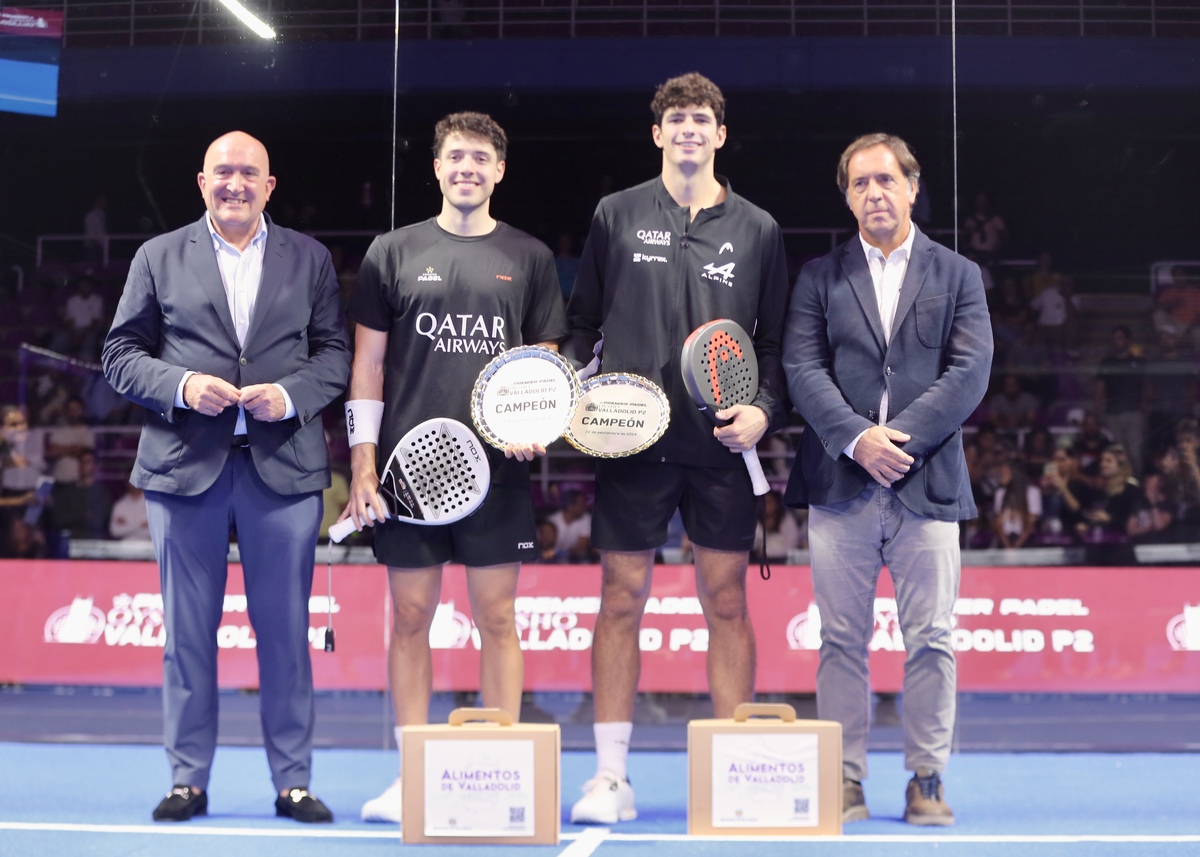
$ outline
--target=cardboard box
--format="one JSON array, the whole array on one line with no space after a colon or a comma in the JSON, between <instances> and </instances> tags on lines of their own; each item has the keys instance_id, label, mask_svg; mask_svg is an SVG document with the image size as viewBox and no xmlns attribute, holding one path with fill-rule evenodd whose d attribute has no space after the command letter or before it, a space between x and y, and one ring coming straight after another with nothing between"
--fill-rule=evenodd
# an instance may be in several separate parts
<instances>
[{"instance_id":1,"label":"cardboard box","mask_svg":"<svg viewBox=\"0 0 1200 857\"><path fill-rule=\"evenodd\" d=\"M403 748L402 839L404 843L503 844L559 844L561 731L557 724L515 724L503 710L459 708L450 713L449 724L405 727L402 736Z\"/></svg>"},{"instance_id":2,"label":"cardboard box","mask_svg":"<svg viewBox=\"0 0 1200 857\"><path fill-rule=\"evenodd\" d=\"M688 834L743 836L840 835L842 827L842 742L839 722L796 719L793 707L783 704L743 704L736 709L734 719L693 720L688 726Z\"/></svg>"}]
</instances>

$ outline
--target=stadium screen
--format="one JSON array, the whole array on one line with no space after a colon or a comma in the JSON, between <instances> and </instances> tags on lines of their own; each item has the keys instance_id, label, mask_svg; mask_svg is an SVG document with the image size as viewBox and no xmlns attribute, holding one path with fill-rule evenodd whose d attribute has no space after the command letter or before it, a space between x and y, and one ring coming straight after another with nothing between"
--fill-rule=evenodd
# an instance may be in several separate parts
<instances>
[{"instance_id":1,"label":"stadium screen","mask_svg":"<svg viewBox=\"0 0 1200 857\"><path fill-rule=\"evenodd\" d=\"M63 22L63 12L0 6L0 111L55 117L57 110L58 81Z\"/></svg>"}]
</instances>

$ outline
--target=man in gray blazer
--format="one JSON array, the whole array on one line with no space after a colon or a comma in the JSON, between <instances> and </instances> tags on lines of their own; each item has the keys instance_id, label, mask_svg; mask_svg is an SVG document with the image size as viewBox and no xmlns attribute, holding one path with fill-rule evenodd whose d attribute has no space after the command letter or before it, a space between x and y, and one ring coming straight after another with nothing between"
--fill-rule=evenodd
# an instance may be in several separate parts
<instances>
[{"instance_id":1,"label":"man in gray blazer","mask_svg":"<svg viewBox=\"0 0 1200 857\"><path fill-rule=\"evenodd\" d=\"M137 252L103 352L104 374L114 389L147 410L131 482L145 491L151 535L160 569L167 639L164 651L164 740L175 785L152 814L156 821L185 821L208 810L207 786L217 738L217 630L222 618L230 532L238 535L249 617L256 635L264 741L277 797L276 814L307 822L333 821L331 812L309 791L314 711L308 633L308 609L323 489L331 483L320 413L345 387L349 372L349 351L329 252L311 238L273 224L262 212L275 186L264 145L247 134L232 131L210 144L198 182L208 211L197 223L147 241Z\"/></svg>"},{"instance_id":2,"label":"man in gray blazer","mask_svg":"<svg viewBox=\"0 0 1200 857\"><path fill-rule=\"evenodd\" d=\"M961 425L983 399L990 373L993 338L978 266L925 237L910 220L919 187L919 165L902 139L876 133L855 140L840 157L837 184L859 225L858 235L826 256L805 265L793 292L784 341L784 363L790 395L807 424L785 496L789 505L807 505L814 593L821 617L821 648L817 684L819 717L839 721L843 728L844 821L869 818L863 794L870 701L868 644L873 632L876 583L883 563L892 573L906 653L904 692L905 765L914 775L907 788L906 822L922 825L953 825L940 778L948 759L955 715L956 675L951 631L961 569L957 522L976 516L962 445Z\"/></svg>"}]
</instances>

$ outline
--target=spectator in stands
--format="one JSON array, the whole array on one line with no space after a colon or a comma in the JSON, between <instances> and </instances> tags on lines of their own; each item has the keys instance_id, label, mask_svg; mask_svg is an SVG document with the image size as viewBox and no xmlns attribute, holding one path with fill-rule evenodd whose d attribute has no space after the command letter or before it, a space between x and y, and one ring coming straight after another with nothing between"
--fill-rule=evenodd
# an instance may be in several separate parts
<instances>
[{"instance_id":1,"label":"spectator in stands","mask_svg":"<svg viewBox=\"0 0 1200 857\"><path fill-rule=\"evenodd\" d=\"M995 487L994 475L996 463L1008 455L1008 451L999 437L996 427L991 422L984 422L978 426L973 437L964 444L964 452L974 501L978 510L978 518L964 523L962 528L963 544L969 547L984 547L991 543L991 529L990 525Z\"/></svg>"},{"instance_id":2,"label":"spectator in stands","mask_svg":"<svg viewBox=\"0 0 1200 857\"><path fill-rule=\"evenodd\" d=\"M988 416L993 425L1000 430L1015 431L1032 427L1038 420L1039 403L1036 397L1026 391L1021 379L1013 374L1005 374L1002 379L1000 390L988 399Z\"/></svg>"},{"instance_id":3,"label":"spectator in stands","mask_svg":"<svg viewBox=\"0 0 1200 857\"><path fill-rule=\"evenodd\" d=\"M34 372L32 380L27 389L28 395L28 418L31 426L40 427L50 426L60 422L71 394L60 373L47 369L39 369Z\"/></svg>"},{"instance_id":4,"label":"spectator in stands","mask_svg":"<svg viewBox=\"0 0 1200 857\"><path fill-rule=\"evenodd\" d=\"M1168 324L1159 329L1157 346L1147 359L1147 406L1148 410L1147 427L1148 446L1158 448L1168 444L1173 440L1176 427L1180 421L1193 415L1196 402L1197 367L1193 353L1182 345L1176 326Z\"/></svg>"},{"instance_id":5,"label":"spectator in stands","mask_svg":"<svg viewBox=\"0 0 1200 857\"><path fill-rule=\"evenodd\" d=\"M534 562L545 564L560 564L568 561L566 555L558 551L558 529L554 522L548 519L541 519L537 526L537 553Z\"/></svg>"},{"instance_id":6,"label":"spectator in stands","mask_svg":"<svg viewBox=\"0 0 1200 857\"><path fill-rule=\"evenodd\" d=\"M1024 290L1027 300L1031 301L1039 294L1049 288L1061 286L1062 274L1054 269L1053 258L1051 252L1043 251L1038 257L1035 269L1026 276L1024 283Z\"/></svg>"},{"instance_id":7,"label":"spectator in stands","mask_svg":"<svg viewBox=\"0 0 1200 857\"><path fill-rule=\"evenodd\" d=\"M2 547L2 554L5 558L22 559L36 559L45 558L48 552L44 533L38 528L26 522L23 518L18 516L11 519L5 529L5 538Z\"/></svg>"},{"instance_id":8,"label":"spectator in stands","mask_svg":"<svg viewBox=\"0 0 1200 857\"><path fill-rule=\"evenodd\" d=\"M1180 491L1186 507L1180 512L1180 518L1188 523L1190 530L1200 526L1200 430L1195 419L1185 418L1177 425L1174 448L1179 460L1178 479L1181 487Z\"/></svg>"},{"instance_id":9,"label":"spectator in stands","mask_svg":"<svg viewBox=\"0 0 1200 857\"><path fill-rule=\"evenodd\" d=\"M1061 361L1067 356L1069 348L1069 333L1074 329L1078 311L1077 298L1073 295L1074 283L1073 278L1063 275L1049 280L1048 285L1030 299L1030 307L1034 313L1034 322L1038 337L1045 347L1051 362Z\"/></svg>"},{"instance_id":10,"label":"spectator in stands","mask_svg":"<svg viewBox=\"0 0 1200 857\"><path fill-rule=\"evenodd\" d=\"M1186 506L1182 497L1184 488L1178 452L1174 447L1168 446L1159 450L1152 458L1143 482L1144 503L1130 523L1130 534L1138 543L1170 543L1184 541L1176 531L1182 523L1180 516Z\"/></svg>"},{"instance_id":11,"label":"spectator in stands","mask_svg":"<svg viewBox=\"0 0 1200 857\"><path fill-rule=\"evenodd\" d=\"M77 281L76 289L65 301L62 311L63 327L51 337L50 350L92 362L98 359L100 343L107 319L103 299L96 290L94 280L85 276Z\"/></svg>"},{"instance_id":12,"label":"spectator in stands","mask_svg":"<svg viewBox=\"0 0 1200 857\"><path fill-rule=\"evenodd\" d=\"M1130 523L1144 502L1143 495L1134 476L1127 452L1121 444L1112 444L1100 455L1101 490L1093 494L1090 502L1083 512L1084 521L1077 525L1077 529L1085 540L1108 543L1122 543L1127 541L1130 533Z\"/></svg>"},{"instance_id":13,"label":"spectator in stands","mask_svg":"<svg viewBox=\"0 0 1200 857\"><path fill-rule=\"evenodd\" d=\"M150 541L148 514L143 491L130 483L126 483L125 492L112 506L108 531L111 538L121 540L129 540Z\"/></svg>"},{"instance_id":14,"label":"spectator in stands","mask_svg":"<svg viewBox=\"0 0 1200 857\"><path fill-rule=\"evenodd\" d=\"M1142 474L1142 455L1145 438L1145 407L1146 403L1145 362L1139 347L1135 345L1130 327L1120 323L1111 329L1111 350L1100 362L1097 371L1096 398L1098 409L1104 416L1104 422L1115 443L1123 447L1135 477Z\"/></svg>"},{"instance_id":15,"label":"spectator in stands","mask_svg":"<svg viewBox=\"0 0 1200 857\"><path fill-rule=\"evenodd\" d=\"M1014 276L1004 276L991 301L991 315L996 347L996 357L994 361L995 365L1007 365L1010 350L1021 338L1030 316L1029 305L1022 294L1020 284Z\"/></svg>"},{"instance_id":16,"label":"spectator in stands","mask_svg":"<svg viewBox=\"0 0 1200 857\"><path fill-rule=\"evenodd\" d=\"M1042 497L1038 486L1027 478L1022 469L1013 466L1011 461L1003 460L996 467L996 486L993 498L991 525L995 546L1006 549L1023 548L1035 535L1042 512Z\"/></svg>"},{"instance_id":17,"label":"spectator in stands","mask_svg":"<svg viewBox=\"0 0 1200 857\"><path fill-rule=\"evenodd\" d=\"M84 255L86 260L95 263L103 262L104 255L104 247L108 236L107 217L107 198L103 195L97 195L94 200L92 208L88 211L83 220L84 242Z\"/></svg>"},{"instance_id":18,"label":"spectator in stands","mask_svg":"<svg viewBox=\"0 0 1200 857\"><path fill-rule=\"evenodd\" d=\"M97 479L97 469L94 452L84 451L78 457L78 478L72 482L56 482L51 494L50 525L53 530L65 532L70 539L107 539L112 502L109 491Z\"/></svg>"},{"instance_id":19,"label":"spectator in stands","mask_svg":"<svg viewBox=\"0 0 1200 857\"><path fill-rule=\"evenodd\" d=\"M780 492L772 489L758 501L764 504L763 515L766 524L765 535L762 520L757 524L753 545L750 554L752 560L786 561L790 551L800 549L806 546L806 532L791 510L784 506Z\"/></svg>"},{"instance_id":20,"label":"spectator in stands","mask_svg":"<svg viewBox=\"0 0 1200 857\"><path fill-rule=\"evenodd\" d=\"M1035 482L1041 479L1045 465L1053 460L1055 445L1054 439L1049 430L1042 426L1035 426L1025 434L1021 450L1021 461L1027 478Z\"/></svg>"},{"instance_id":21,"label":"spectator in stands","mask_svg":"<svg viewBox=\"0 0 1200 857\"><path fill-rule=\"evenodd\" d=\"M1044 466L1040 485L1042 496L1041 542L1048 544L1075 544L1079 538L1078 527L1084 523L1083 513L1085 506L1091 502L1092 489L1081 476L1079 468L1079 459L1072 447L1060 446L1054 451L1052 460Z\"/></svg>"},{"instance_id":22,"label":"spectator in stands","mask_svg":"<svg viewBox=\"0 0 1200 857\"><path fill-rule=\"evenodd\" d=\"M986 192L981 191L976 194L973 211L968 215L963 224L963 230L967 239L967 249L977 257L981 266L991 267L998 259L1008 236L1006 224L1000 215L991 210L990 202Z\"/></svg>"},{"instance_id":23,"label":"spectator in stands","mask_svg":"<svg viewBox=\"0 0 1200 857\"><path fill-rule=\"evenodd\" d=\"M1112 442L1112 438L1104 429L1096 413L1090 411L1084 414L1072 446L1073 453L1077 460L1079 472L1090 483L1099 481L1099 462L1101 454Z\"/></svg>"},{"instance_id":24,"label":"spectator in stands","mask_svg":"<svg viewBox=\"0 0 1200 857\"><path fill-rule=\"evenodd\" d=\"M79 396L70 396L63 410L63 418L64 424L49 431L46 438L46 456L53 461L53 475L56 483L74 482L80 477L80 457L95 450L96 443L94 431L85 423L84 404Z\"/></svg>"},{"instance_id":25,"label":"spectator in stands","mask_svg":"<svg viewBox=\"0 0 1200 857\"><path fill-rule=\"evenodd\" d=\"M964 450L970 479L974 484L982 479L992 463L992 457L998 445L998 437L996 427L992 422L985 422L976 427L974 434L964 442Z\"/></svg>"},{"instance_id":26,"label":"spectator in stands","mask_svg":"<svg viewBox=\"0 0 1200 857\"><path fill-rule=\"evenodd\" d=\"M1155 297L1155 306L1153 314L1154 327L1159 331L1168 326L1172 327L1180 338L1187 342L1200 351L1200 282L1182 266L1174 266L1171 270L1170 283L1160 288Z\"/></svg>"},{"instance_id":27,"label":"spectator in stands","mask_svg":"<svg viewBox=\"0 0 1200 857\"><path fill-rule=\"evenodd\" d=\"M568 562L587 562L592 560L590 540L592 517L588 507L587 497L579 490L565 491L562 509L548 516L547 520L555 525L557 532L556 553L564 558Z\"/></svg>"},{"instance_id":28,"label":"spectator in stands","mask_svg":"<svg viewBox=\"0 0 1200 857\"><path fill-rule=\"evenodd\" d=\"M6 405L0 408L0 424L2 431L0 438L0 497L24 496L36 488L39 480L46 472L46 465L40 442L31 434L25 412L20 406Z\"/></svg>"}]
</instances>

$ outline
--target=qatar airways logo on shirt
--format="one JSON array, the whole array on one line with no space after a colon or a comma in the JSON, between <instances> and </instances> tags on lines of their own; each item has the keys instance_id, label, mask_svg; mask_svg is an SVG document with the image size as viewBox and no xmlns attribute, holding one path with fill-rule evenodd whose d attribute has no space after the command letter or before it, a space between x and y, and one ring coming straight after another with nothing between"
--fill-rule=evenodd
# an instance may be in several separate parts
<instances>
[{"instance_id":1,"label":"qatar airways logo on shirt","mask_svg":"<svg viewBox=\"0 0 1200 857\"><path fill-rule=\"evenodd\" d=\"M434 343L434 350L450 353L479 353L495 355L504 350L505 334L505 319L500 316L486 316L467 313L446 314L440 317L432 313L424 312L417 315L414 327L416 333Z\"/></svg>"},{"instance_id":2,"label":"qatar airways logo on shirt","mask_svg":"<svg viewBox=\"0 0 1200 857\"><path fill-rule=\"evenodd\" d=\"M639 230L636 234L639 239L646 245L667 246L671 246L671 233L668 231L652 230Z\"/></svg>"}]
</instances>

